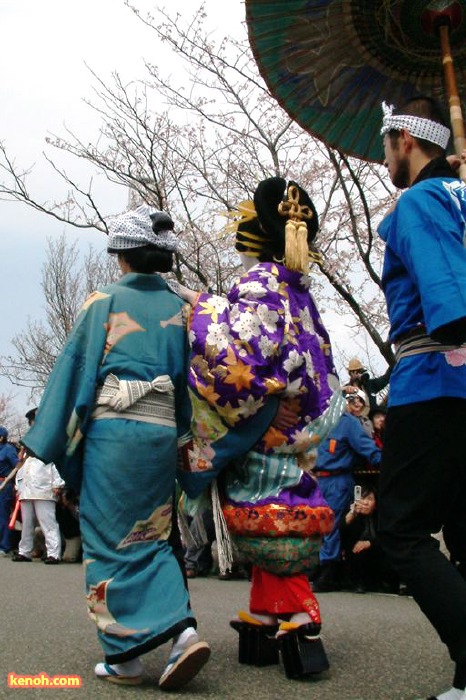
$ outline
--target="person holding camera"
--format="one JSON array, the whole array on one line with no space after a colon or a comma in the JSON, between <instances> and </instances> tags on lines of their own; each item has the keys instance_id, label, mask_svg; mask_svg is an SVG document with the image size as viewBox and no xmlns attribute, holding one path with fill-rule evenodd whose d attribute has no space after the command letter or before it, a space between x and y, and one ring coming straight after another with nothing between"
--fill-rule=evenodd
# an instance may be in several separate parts
<instances>
[{"instance_id":1,"label":"person holding camera","mask_svg":"<svg viewBox=\"0 0 466 700\"><path fill-rule=\"evenodd\" d=\"M346 395L348 407L336 426L324 443L319 447L314 474L317 476L320 488L325 499L334 512L335 520L332 531L323 537L319 558L320 563L317 575L314 579L313 590L317 592L333 591L339 589L339 573L341 553L340 523L353 497L354 481L353 471L362 459L376 467L380 464L381 456L380 450L361 424L358 415L364 406L361 396Z\"/></svg>"},{"instance_id":2,"label":"person holding camera","mask_svg":"<svg viewBox=\"0 0 466 700\"><path fill-rule=\"evenodd\" d=\"M348 363L347 369L349 377L349 381L343 388L346 393L356 393L358 389L363 391L367 396L367 400L366 404L371 411L377 407L377 394L381 391L386 388L389 383L392 369L389 367L381 377L371 378L367 369L358 358L352 358Z\"/></svg>"},{"instance_id":3,"label":"person holding camera","mask_svg":"<svg viewBox=\"0 0 466 700\"><path fill-rule=\"evenodd\" d=\"M345 582L354 592L361 593L368 591L381 591L395 593L399 592L399 580L393 570L389 567L378 541L377 532L377 492L373 486L360 486L356 485L354 491L354 499L343 519L341 524L342 558Z\"/></svg>"}]
</instances>

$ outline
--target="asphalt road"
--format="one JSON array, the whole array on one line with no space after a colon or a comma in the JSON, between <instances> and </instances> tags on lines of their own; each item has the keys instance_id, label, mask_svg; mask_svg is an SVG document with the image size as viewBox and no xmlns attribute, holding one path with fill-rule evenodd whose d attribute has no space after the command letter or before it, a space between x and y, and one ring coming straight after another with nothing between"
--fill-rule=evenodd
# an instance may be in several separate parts
<instances>
[{"instance_id":1,"label":"asphalt road","mask_svg":"<svg viewBox=\"0 0 466 700\"><path fill-rule=\"evenodd\" d=\"M194 681L181 692L168 694L186 699L197 698L272 700L285 697L294 700L403 700L423 699L450 686L452 665L446 651L412 599L390 595L335 593L319 594L324 619L323 638L332 668L318 679L303 681L287 681L281 666L254 668L237 664L237 635L227 624L237 610L247 605L249 585L247 581L223 581L210 577L190 581L193 606L199 622L199 633L211 644L212 656L210 662ZM132 688L117 686L94 678L93 665L102 658L93 623L87 618L83 593L83 571L80 565L45 566L39 561L28 564L15 563L8 559L1 559L0 566L2 609L2 642L0 658L0 698L40 698L136 700L146 700L164 696L156 684L168 653L168 644L144 657L148 678L142 686ZM17 674L80 675L83 686L79 689L7 688L7 675L12 672Z\"/></svg>"}]
</instances>

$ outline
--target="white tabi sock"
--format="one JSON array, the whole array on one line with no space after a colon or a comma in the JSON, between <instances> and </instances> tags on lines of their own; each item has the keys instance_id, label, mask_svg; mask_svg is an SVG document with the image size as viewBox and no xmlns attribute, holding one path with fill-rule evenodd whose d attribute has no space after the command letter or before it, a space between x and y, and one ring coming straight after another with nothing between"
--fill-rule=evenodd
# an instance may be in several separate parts
<instances>
[{"instance_id":1,"label":"white tabi sock","mask_svg":"<svg viewBox=\"0 0 466 700\"><path fill-rule=\"evenodd\" d=\"M185 648L186 648L199 641L199 639L196 630L192 627L187 627L178 637L174 638L173 646L170 654L170 658L176 657L178 655L184 652Z\"/></svg>"},{"instance_id":2,"label":"white tabi sock","mask_svg":"<svg viewBox=\"0 0 466 700\"><path fill-rule=\"evenodd\" d=\"M262 614L250 613L250 616L255 619L264 624L264 625L268 625L272 626L277 624L277 616L272 615Z\"/></svg>"},{"instance_id":3,"label":"white tabi sock","mask_svg":"<svg viewBox=\"0 0 466 700\"><path fill-rule=\"evenodd\" d=\"M104 676L115 675L123 677L127 677L131 678L140 676L143 672L143 666L139 658L136 658L129 661L118 664L112 664L100 663L96 665L95 670L96 676ZM110 673L107 668L114 672L114 674Z\"/></svg>"},{"instance_id":4,"label":"white tabi sock","mask_svg":"<svg viewBox=\"0 0 466 700\"><path fill-rule=\"evenodd\" d=\"M300 613L296 613L291 616L290 621L291 622L299 625L303 625L308 624L312 622L311 618L308 613L302 612Z\"/></svg>"},{"instance_id":5,"label":"white tabi sock","mask_svg":"<svg viewBox=\"0 0 466 700\"><path fill-rule=\"evenodd\" d=\"M437 696L437 700L466 700L466 691L451 687L453 688Z\"/></svg>"}]
</instances>

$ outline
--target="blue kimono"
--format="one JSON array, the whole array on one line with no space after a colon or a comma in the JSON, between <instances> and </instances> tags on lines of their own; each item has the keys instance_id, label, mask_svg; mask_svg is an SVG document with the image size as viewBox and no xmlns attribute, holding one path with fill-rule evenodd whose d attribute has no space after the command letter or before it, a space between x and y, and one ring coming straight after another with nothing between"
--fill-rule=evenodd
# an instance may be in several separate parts
<instances>
[{"instance_id":1,"label":"blue kimono","mask_svg":"<svg viewBox=\"0 0 466 700\"><path fill-rule=\"evenodd\" d=\"M80 488L80 516L89 613L96 623L107 662L113 664L129 660L169 640L189 626L195 626L183 577L168 540L171 528L177 457L177 439L189 429L190 408L186 385L188 350L182 302L158 275L130 273L94 294L87 301L50 376L34 425L23 440L26 447L45 462L54 461L68 485Z\"/></svg>"}]
</instances>

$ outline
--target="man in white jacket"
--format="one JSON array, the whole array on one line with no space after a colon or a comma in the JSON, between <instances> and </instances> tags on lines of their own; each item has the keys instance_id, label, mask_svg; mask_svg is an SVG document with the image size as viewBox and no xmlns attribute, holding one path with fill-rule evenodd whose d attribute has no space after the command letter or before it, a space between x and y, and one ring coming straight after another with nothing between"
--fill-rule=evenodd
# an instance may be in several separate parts
<instances>
[{"instance_id":1,"label":"man in white jacket","mask_svg":"<svg viewBox=\"0 0 466 700\"><path fill-rule=\"evenodd\" d=\"M46 552L45 564L60 564L61 540L59 526L56 519L56 502L65 484L53 463L45 464L40 460L34 457L28 457L16 474L16 486L21 503L22 533L17 554L12 557L12 561L19 562L30 562L34 544L34 528L37 520L45 538ZM35 421L35 409L26 413L30 426Z\"/></svg>"}]
</instances>

